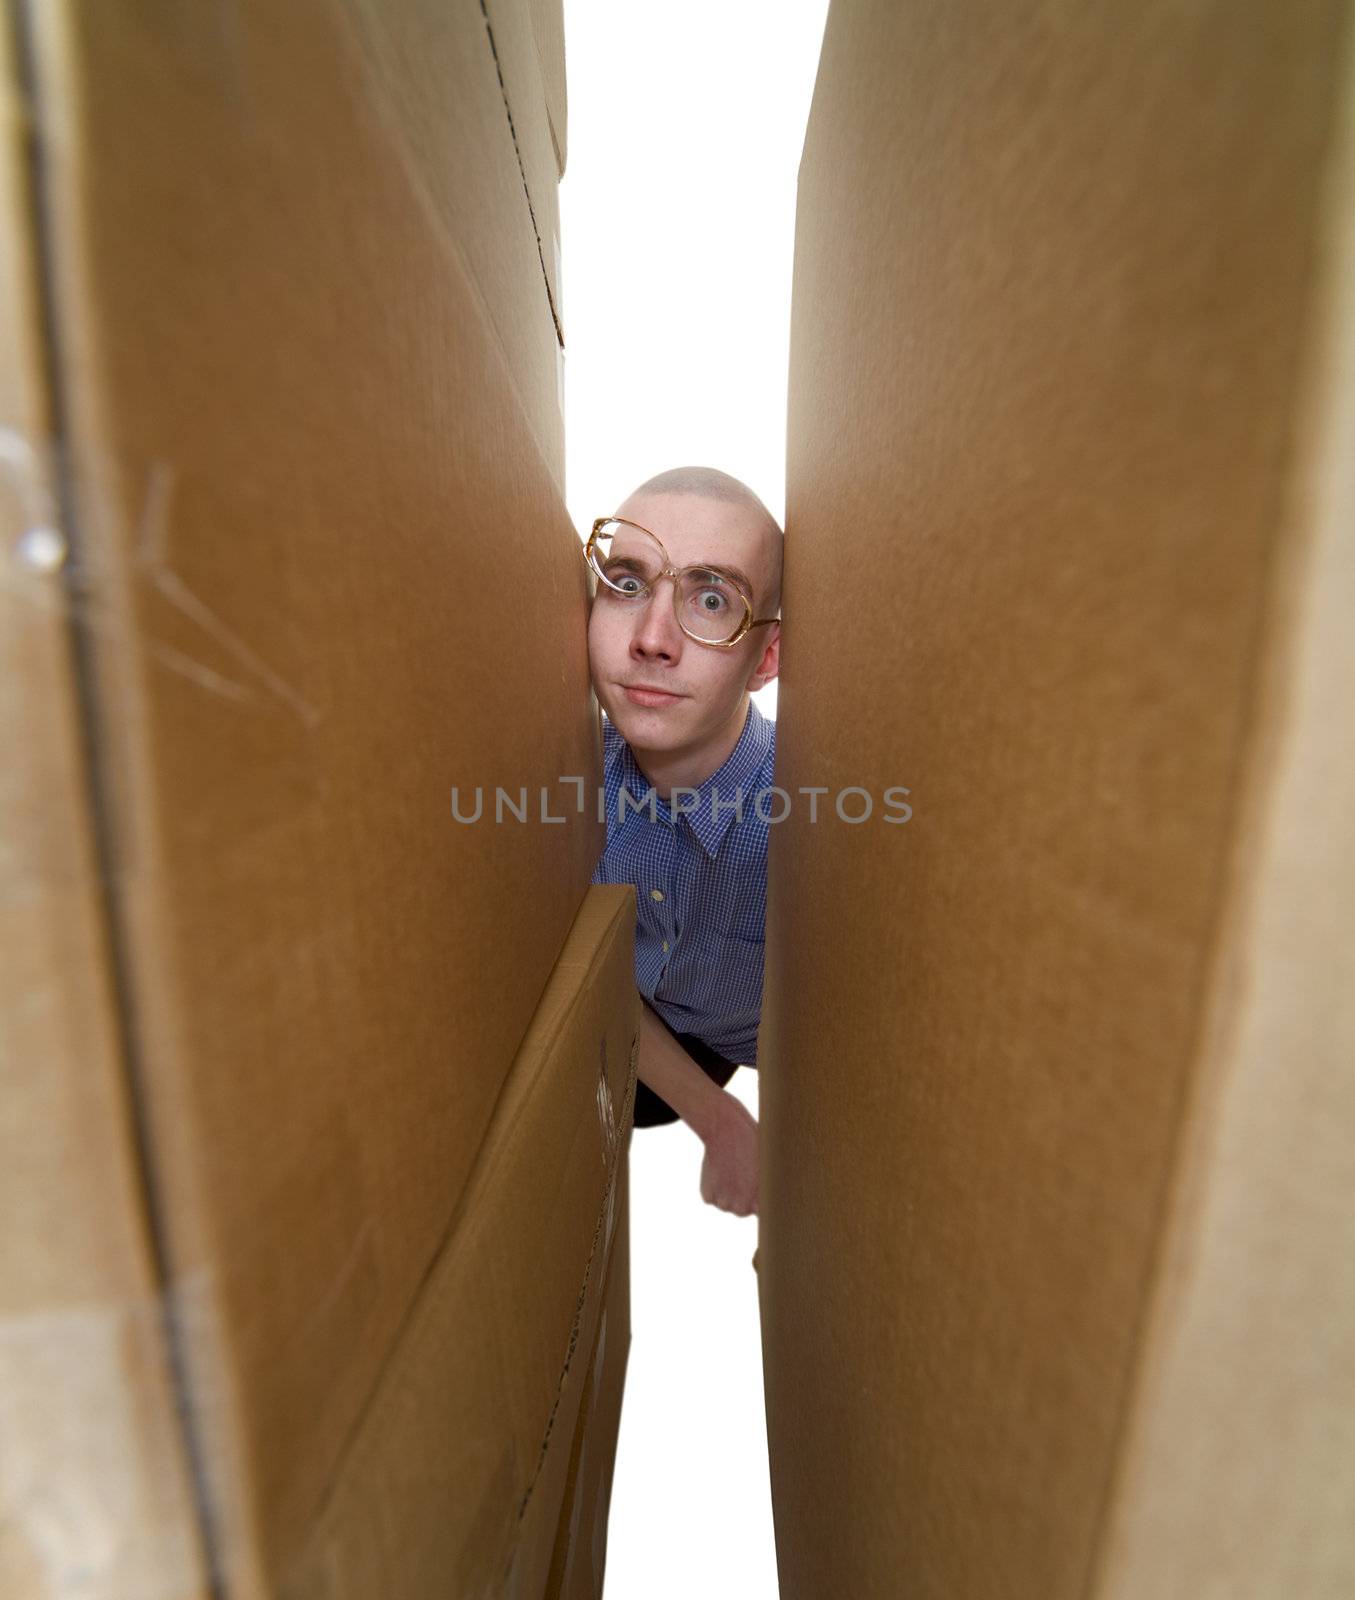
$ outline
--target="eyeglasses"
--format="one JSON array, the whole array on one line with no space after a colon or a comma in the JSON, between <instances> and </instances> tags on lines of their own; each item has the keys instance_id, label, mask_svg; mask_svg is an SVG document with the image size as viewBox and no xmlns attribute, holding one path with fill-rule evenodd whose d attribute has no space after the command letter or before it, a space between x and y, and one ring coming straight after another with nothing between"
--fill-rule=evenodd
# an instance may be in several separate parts
<instances>
[{"instance_id":1,"label":"eyeglasses","mask_svg":"<svg viewBox=\"0 0 1355 1600\"><path fill-rule=\"evenodd\" d=\"M704 564L675 570L660 540L650 531L626 519L611 517L596 520L584 549L585 561L599 580L597 599L611 606L642 608L660 579L672 577L674 614L682 631L696 642L720 648L733 647L753 628L780 621L777 617L755 619L743 576Z\"/></svg>"}]
</instances>

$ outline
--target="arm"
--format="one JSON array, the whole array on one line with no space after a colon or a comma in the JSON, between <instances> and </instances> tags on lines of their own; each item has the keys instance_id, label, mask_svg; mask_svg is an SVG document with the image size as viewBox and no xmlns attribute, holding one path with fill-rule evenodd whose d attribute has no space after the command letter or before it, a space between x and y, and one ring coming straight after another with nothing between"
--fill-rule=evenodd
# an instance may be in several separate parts
<instances>
[{"instance_id":1,"label":"arm","mask_svg":"<svg viewBox=\"0 0 1355 1600\"><path fill-rule=\"evenodd\" d=\"M701 1193L705 1201L741 1216L755 1213L758 1201L758 1163L757 1122L737 1098L713 1082L690 1057L651 1008L643 1004L638 1075L647 1086L664 1099L707 1147L701 1174Z\"/></svg>"},{"instance_id":2,"label":"arm","mask_svg":"<svg viewBox=\"0 0 1355 1600\"><path fill-rule=\"evenodd\" d=\"M721 1102L733 1098L703 1072L648 1004L642 1004L641 1039L637 1076L655 1093L667 1102L679 1116L704 1142L721 1114Z\"/></svg>"}]
</instances>

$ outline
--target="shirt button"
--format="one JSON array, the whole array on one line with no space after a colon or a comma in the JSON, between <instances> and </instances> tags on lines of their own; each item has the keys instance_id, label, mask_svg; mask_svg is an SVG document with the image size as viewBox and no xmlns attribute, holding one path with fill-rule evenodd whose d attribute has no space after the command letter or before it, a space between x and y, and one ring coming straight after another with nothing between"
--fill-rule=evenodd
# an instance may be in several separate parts
<instances>
[{"instance_id":1,"label":"shirt button","mask_svg":"<svg viewBox=\"0 0 1355 1600\"><path fill-rule=\"evenodd\" d=\"M665 899L662 891L655 889L651 889L650 893L653 900L657 902L661 902Z\"/></svg>"},{"instance_id":2,"label":"shirt button","mask_svg":"<svg viewBox=\"0 0 1355 1600\"><path fill-rule=\"evenodd\" d=\"M669 950L669 943L665 939L662 946L664 952L667 953Z\"/></svg>"}]
</instances>

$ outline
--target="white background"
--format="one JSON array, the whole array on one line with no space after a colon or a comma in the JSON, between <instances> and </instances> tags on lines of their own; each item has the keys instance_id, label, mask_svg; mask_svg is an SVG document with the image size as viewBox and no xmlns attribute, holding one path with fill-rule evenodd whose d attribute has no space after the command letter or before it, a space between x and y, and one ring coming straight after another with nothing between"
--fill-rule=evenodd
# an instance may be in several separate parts
<instances>
[{"instance_id":1,"label":"white background","mask_svg":"<svg viewBox=\"0 0 1355 1600\"><path fill-rule=\"evenodd\" d=\"M568 163L561 191L569 507L582 530L655 472L688 463L719 467L747 481L780 520L783 516L787 360L796 174L828 0L567 0L565 7L569 102ZM699 1200L700 1143L684 1126L637 1131L631 1153L633 1336L613 1494L606 1600L775 1600L777 1590L768 1480L754 1251L757 1224L715 1211ZM756 1114L757 1076L740 1068L730 1086ZM774 684L758 697L768 714L775 706Z\"/></svg>"}]
</instances>

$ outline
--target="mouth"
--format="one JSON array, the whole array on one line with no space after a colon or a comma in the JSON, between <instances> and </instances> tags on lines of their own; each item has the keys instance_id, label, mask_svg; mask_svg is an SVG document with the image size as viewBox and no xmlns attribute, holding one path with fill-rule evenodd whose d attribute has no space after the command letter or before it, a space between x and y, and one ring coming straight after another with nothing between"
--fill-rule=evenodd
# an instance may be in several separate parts
<instances>
[{"instance_id":1,"label":"mouth","mask_svg":"<svg viewBox=\"0 0 1355 1600\"><path fill-rule=\"evenodd\" d=\"M650 708L659 708L677 703L684 696L643 685L620 685L629 701L635 705Z\"/></svg>"}]
</instances>

